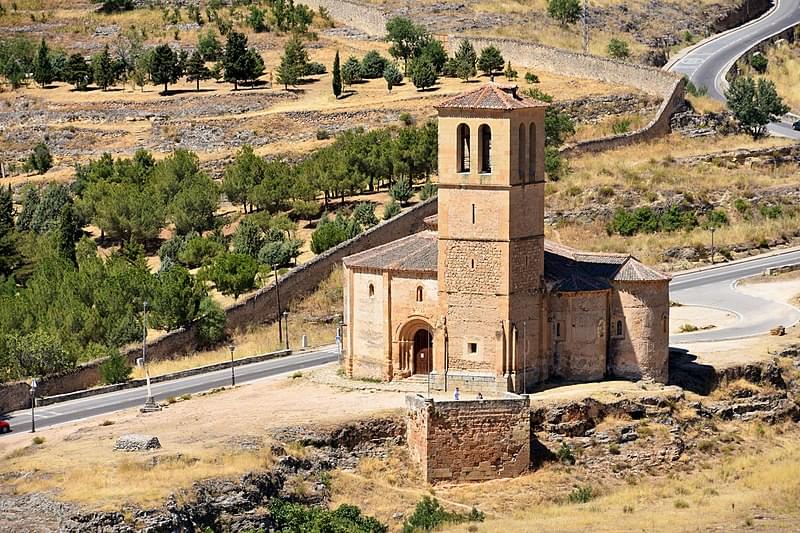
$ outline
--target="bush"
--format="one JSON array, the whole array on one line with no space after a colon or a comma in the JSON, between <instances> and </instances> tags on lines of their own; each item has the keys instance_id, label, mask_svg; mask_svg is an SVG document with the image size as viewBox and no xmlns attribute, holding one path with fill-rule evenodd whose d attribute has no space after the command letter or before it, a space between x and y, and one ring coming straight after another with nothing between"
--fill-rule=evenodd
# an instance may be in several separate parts
<instances>
[{"instance_id":1,"label":"bush","mask_svg":"<svg viewBox=\"0 0 800 533\"><path fill-rule=\"evenodd\" d=\"M129 364L126 358L121 355L118 350L114 351L105 362L101 364L99 369L102 380L104 384L114 384L127 382L130 378L133 369Z\"/></svg>"},{"instance_id":2,"label":"bush","mask_svg":"<svg viewBox=\"0 0 800 533\"><path fill-rule=\"evenodd\" d=\"M29 157L27 162L29 167L34 170L39 174L45 174L52 166L52 157L48 148L44 142L39 142L35 147L33 151Z\"/></svg>"},{"instance_id":3,"label":"bush","mask_svg":"<svg viewBox=\"0 0 800 533\"><path fill-rule=\"evenodd\" d=\"M758 209L763 217L769 219L776 219L781 217L782 213L782 207L779 205L763 205Z\"/></svg>"},{"instance_id":4,"label":"bush","mask_svg":"<svg viewBox=\"0 0 800 533\"><path fill-rule=\"evenodd\" d=\"M178 254L178 261L189 268L195 268L209 264L212 260L220 254L225 251L225 246L221 243L213 239L196 236L189 239Z\"/></svg>"},{"instance_id":5,"label":"bush","mask_svg":"<svg viewBox=\"0 0 800 533\"><path fill-rule=\"evenodd\" d=\"M704 86L700 87L695 86L693 82L686 77L684 77L686 91L691 95L697 97L705 96L708 92L708 88Z\"/></svg>"},{"instance_id":6,"label":"bush","mask_svg":"<svg viewBox=\"0 0 800 533\"><path fill-rule=\"evenodd\" d=\"M586 503L591 500L594 496L593 489L588 486L583 486L579 487L575 487L568 497L568 501L571 503L576 503L581 504Z\"/></svg>"},{"instance_id":7,"label":"bush","mask_svg":"<svg viewBox=\"0 0 800 533\"><path fill-rule=\"evenodd\" d=\"M163 262L168 259L174 262L178 260L178 257L185 247L186 241L181 235L175 235L161 245L158 251L159 259Z\"/></svg>"},{"instance_id":8,"label":"bush","mask_svg":"<svg viewBox=\"0 0 800 533\"><path fill-rule=\"evenodd\" d=\"M209 346L215 344L225 338L225 329L227 320L227 316L225 312L219 304L209 297L205 297L201 302L198 317L196 332L196 336L198 343L202 346Z\"/></svg>"},{"instance_id":9,"label":"bush","mask_svg":"<svg viewBox=\"0 0 800 533\"><path fill-rule=\"evenodd\" d=\"M630 55L630 51L628 43L622 40L616 38L612 38L609 42L607 46L607 52L610 57L617 59L627 59Z\"/></svg>"},{"instance_id":10,"label":"bush","mask_svg":"<svg viewBox=\"0 0 800 533\"><path fill-rule=\"evenodd\" d=\"M312 253L319 254L341 243L348 239L347 228L337 221L331 221L325 216L320 222L316 230L312 233L311 244Z\"/></svg>"},{"instance_id":11,"label":"bush","mask_svg":"<svg viewBox=\"0 0 800 533\"><path fill-rule=\"evenodd\" d=\"M326 66L324 64L317 62L308 62L305 66L303 73L304 76L310 76L321 75L326 74L327 70Z\"/></svg>"},{"instance_id":12,"label":"bush","mask_svg":"<svg viewBox=\"0 0 800 533\"><path fill-rule=\"evenodd\" d=\"M396 201L392 200L384 206L383 216L383 220L387 220L392 218L396 216L400 213L401 209L400 205Z\"/></svg>"},{"instance_id":13,"label":"bush","mask_svg":"<svg viewBox=\"0 0 800 533\"><path fill-rule=\"evenodd\" d=\"M390 194L393 199L403 205L410 199L413 193L413 190L409 179L400 179L390 188Z\"/></svg>"},{"instance_id":14,"label":"bush","mask_svg":"<svg viewBox=\"0 0 800 533\"><path fill-rule=\"evenodd\" d=\"M352 216L355 221L364 229L371 227L377 224L378 220L374 213L375 205L369 202L360 202L354 210Z\"/></svg>"},{"instance_id":15,"label":"bush","mask_svg":"<svg viewBox=\"0 0 800 533\"><path fill-rule=\"evenodd\" d=\"M258 259L260 263L271 266L276 265L280 267L288 265L299 256L302 241L297 240L281 241L273 241L266 242L259 252Z\"/></svg>"},{"instance_id":16,"label":"bush","mask_svg":"<svg viewBox=\"0 0 800 533\"><path fill-rule=\"evenodd\" d=\"M422 187L419 192L419 197L422 202L437 195L438 193L438 186L428 181Z\"/></svg>"},{"instance_id":17,"label":"bush","mask_svg":"<svg viewBox=\"0 0 800 533\"><path fill-rule=\"evenodd\" d=\"M518 77L518 72L514 69L513 68L510 61L508 61L506 68L504 71L504 76L509 80L514 80Z\"/></svg>"},{"instance_id":18,"label":"bush","mask_svg":"<svg viewBox=\"0 0 800 533\"><path fill-rule=\"evenodd\" d=\"M403 533L412 533L418 531L431 531L440 527L445 524L457 524L467 522L483 522L485 518L485 514L473 507L469 513L447 512L436 499L428 496L423 496L422 500L418 503L413 514L403 523Z\"/></svg>"},{"instance_id":19,"label":"bush","mask_svg":"<svg viewBox=\"0 0 800 533\"><path fill-rule=\"evenodd\" d=\"M41 436L37 436L33 438L32 441L34 445L40 445L44 443L45 442L45 438Z\"/></svg>"},{"instance_id":20,"label":"bush","mask_svg":"<svg viewBox=\"0 0 800 533\"><path fill-rule=\"evenodd\" d=\"M410 126L414 124L414 120L413 116L409 113L408 112L404 112L399 115L399 121L406 126Z\"/></svg>"},{"instance_id":21,"label":"bush","mask_svg":"<svg viewBox=\"0 0 800 533\"><path fill-rule=\"evenodd\" d=\"M750 203L747 199L739 198L734 201L734 207L740 215L745 216L749 212L750 208Z\"/></svg>"},{"instance_id":22,"label":"bush","mask_svg":"<svg viewBox=\"0 0 800 533\"><path fill-rule=\"evenodd\" d=\"M725 210L720 208L721 209L715 209L706 214L706 219L705 226L707 229L712 227L717 228L724 226L729 224L729 220L727 214Z\"/></svg>"},{"instance_id":23,"label":"bush","mask_svg":"<svg viewBox=\"0 0 800 533\"><path fill-rule=\"evenodd\" d=\"M561 463L569 465L574 465L576 461L575 457L570 446L566 443L562 442L559 448L556 453L556 457Z\"/></svg>"},{"instance_id":24,"label":"bush","mask_svg":"<svg viewBox=\"0 0 800 533\"><path fill-rule=\"evenodd\" d=\"M361 65L361 71L364 78L369 79L376 79L382 77L389 62L385 57L381 56L379 52L375 50L371 50L362 58Z\"/></svg>"},{"instance_id":25,"label":"bush","mask_svg":"<svg viewBox=\"0 0 800 533\"><path fill-rule=\"evenodd\" d=\"M760 53L754 53L750 58L750 64L753 69L760 74L764 74L768 67L768 61L767 57Z\"/></svg>"},{"instance_id":26,"label":"bush","mask_svg":"<svg viewBox=\"0 0 800 533\"><path fill-rule=\"evenodd\" d=\"M567 171L567 167L558 150L556 147L549 146L545 148L545 171L549 180L554 182L559 180Z\"/></svg>"},{"instance_id":27,"label":"bush","mask_svg":"<svg viewBox=\"0 0 800 533\"><path fill-rule=\"evenodd\" d=\"M529 84L533 84L538 83L540 82L539 77L535 74L530 72L526 72L525 77L524 75L525 81Z\"/></svg>"},{"instance_id":28,"label":"bush","mask_svg":"<svg viewBox=\"0 0 800 533\"><path fill-rule=\"evenodd\" d=\"M326 140L330 138L330 134L326 129L321 129L316 131L316 139L319 140Z\"/></svg>"},{"instance_id":29,"label":"bush","mask_svg":"<svg viewBox=\"0 0 800 533\"><path fill-rule=\"evenodd\" d=\"M630 131L631 120L627 118L621 118L615 119L612 123L612 132L617 135L621 135Z\"/></svg>"}]
</instances>

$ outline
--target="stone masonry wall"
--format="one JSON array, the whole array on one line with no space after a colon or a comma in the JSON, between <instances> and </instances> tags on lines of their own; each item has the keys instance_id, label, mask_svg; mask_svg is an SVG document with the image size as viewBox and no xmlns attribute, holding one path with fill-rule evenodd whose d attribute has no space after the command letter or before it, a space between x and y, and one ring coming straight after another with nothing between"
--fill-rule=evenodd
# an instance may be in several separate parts
<instances>
[{"instance_id":1,"label":"stone masonry wall","mask_svg":"<svg viewBox=\"0 0 800 533\"><path fill-rule=\"evenodd\" d=\"M412 459L418 463L427 482L434 483L439 481L456 482L481 481L518 476L528 470L531 461L530 452L530 402L527 396L508 395L504 399L445 401L435 401L416 395L408 395L406 399L407 411L407 439Z\"/></svg>"},{"instance_id":2,"label":"stone masonry wall","mask_svg":"<svg viewBox=\"0 0 800 533\"><path fill-rule=\"evenodd\" d=\"M343 23L348 26L361 30L370 35L377 37L384 37L386 24L389 18L385 13L374 7L369 7L354 3L342 0L302 0L302 3L317 10L321 7L325 7L334 19Z\"/></svg>"},{"instance_id":3,"label":"stone masonry wall","mask_svg":"<svg viewBox=\"0 0 800 533\"><path fill-rule=\"evenodd\" d=\"M296 267L279 279L282 303L309 293L347 256L387 243L421 230L424 226L423 219L437 213L437 199L433 198L417 205L394 218L378 225L356 237L339 245ZM276 302L276 289L273 283L226 309L229 330L272 321ZM39 393L42 397L83 390L99 383L99 367L103 360L97 360L82 365L70 372L40 380ZM193 325L166 334L148 343L148 361L176 358L196 349ZM0 414L29 407L30 401L27 382L0 384ZM122 353L133 363L141 352L141 345L131 347Z\"/></svg>"}]
</instances>

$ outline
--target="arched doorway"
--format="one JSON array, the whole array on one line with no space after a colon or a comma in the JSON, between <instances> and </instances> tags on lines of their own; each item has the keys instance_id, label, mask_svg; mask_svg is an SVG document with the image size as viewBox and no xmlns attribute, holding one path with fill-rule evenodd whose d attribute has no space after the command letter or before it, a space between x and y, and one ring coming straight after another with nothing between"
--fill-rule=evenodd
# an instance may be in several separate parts
<instances>
[{"instance_id":1,"label":"arched doorway","mask_svg":"<svg viewBox=\"0 0 800 533\"><path fill-rule=\"evenodd\" d=\"M433 370L434 366L433 362L434 350L433 328L426 320L414 318L401 326L398 332L398 359L399 371L401 375L428 374Z\"/></svg>"},{"instance_id":2,"label":"arched doorway","mask_svg":"<svg viewBox=\"0 0 800 533\"><path fill-rule=\"evenodd\" d=\"M413 338L414 370L414 374L427 374L431 372L432 368L432 335L428 330L423 328L416 331Z\"/></svg>"}]
</instances>

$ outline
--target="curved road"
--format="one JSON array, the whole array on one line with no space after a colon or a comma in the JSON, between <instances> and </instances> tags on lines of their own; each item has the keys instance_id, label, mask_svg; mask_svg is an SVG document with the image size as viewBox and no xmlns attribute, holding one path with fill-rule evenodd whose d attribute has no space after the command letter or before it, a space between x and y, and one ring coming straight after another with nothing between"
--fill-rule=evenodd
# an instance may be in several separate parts
<instances>
[{"instance_id":1,"label":"curved road","mask_svg":"<svg viewBox=\"0 0 800 533\"><path fill-rule=\"evenodd\" d=\"M709 97L725 102L724 92L728 86L725 76L737 59L758 43L800 23L800 0L776 0L776 5L760 18L706 40L688 51L683 55L666 66L668 70L686 75L696 87L707 87ZM773 134L800 140L800 132L794 131L788 122L773 122L768 127L768 131Z\"/></svg>"},{"instance_id":2,"label":"curved road","mask_svg":"<svg viewBox=\"0 0 800 533\"><path fill-rule=\"evenodd\" d=\"M740 320L728 327L692 333L670 335L670 345L674 344L728 340L760 335L779 325L787 327L800 321L800 310L790 305L745 294L736 290L736 282L740 279L761 274L768 268L787 265L800 264L800 250L794 250L789 252L735 262L696 272L676 275L670 285L670 299L682 304L703 306L726 310L738 315Z\"/></svg>"}]
</instances>

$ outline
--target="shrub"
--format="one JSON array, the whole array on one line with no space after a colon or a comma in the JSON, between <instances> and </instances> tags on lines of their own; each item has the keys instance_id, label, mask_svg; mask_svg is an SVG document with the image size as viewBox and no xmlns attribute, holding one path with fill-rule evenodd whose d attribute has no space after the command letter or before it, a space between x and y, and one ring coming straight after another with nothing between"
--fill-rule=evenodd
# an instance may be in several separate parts
<instances>
[{"instance_id":1,"label":"shrub","mask_svg":"<svg viewBox=\"0 0 800 533\"><path fill-rule=\"evenodd\" d=\"M691 95L697 97L705 96L709 90L706 86L698 87L690 80L686 77L684 77L686 91Z\"/></svg>"},{"instance_id":2,"label":"shrub","mask_svg":"<svg viewBox=\"0 0 800 533\"><path fill-rule=\"evenodd\" d=\"M782 209L780 205L762 205L759 207L759 211L763 217L769 219L775 219L779 218L782 214Z\"/></svg>"},{"instance_id":3,"label":"shrub","mask_svg":"<svg viewBox=\"0 0 800 533\"><path fill-rule=\"evenodd\" d=\"M317 62L307 62L303 70L303 76L312 76L325 74L327 72L327 68L324 64Z\"/></svg>"},{"instance_id":4,"label":"shrub","mask_svg":"<svg viewBox=\"0 0 800 533\"><path fill-rule=\"evenodd\" d=\"M413 193L413 190L411 186L410 179L400 179L390 188L390 194L393 199L403 205L410 199Z\"/></svg>"},{"instance_id":5,"label":"shrub","mask_svg":"<svg viewBox=\"0 0 800 533\"><path fill-rule=\"evenodd\" d=\"M729 221L726 211L720 208L719 209L715 209L707 213L706 217L705 228L712 228L710 227L718 228L727 225Z\"/></svg>"},{"instance_id":6,"label":"shrub","mask_svg":"<svg viewBox=\"0 0 800 533\"><path fill-rule=\"evenodd\" d=\"M392 218L396 216L400 213L401 209L400 205L396 201L392 200L384 206L383 216L383 220L387 220Z\"/></svg>"},{"instance_id":7,"label":"shrub","mask_svg":"<svg viewBox=\"0 0 800 533\"><path fill-rule=\"evenodd\" d=\"M613 443L609 445L608 450L610 454L615 455L619 455L621 452L619 445L615 443Z\"/></svg>"},{"instance_id":8,"label":"shrub","mask_svg":"<svg viewBox=\"0 0 800 533\"><path fill-rule=\"evenodd\" d=\"M225 330L227 319L227 315L220 305L210 298L206 296L201 302L198 317L199 315L196 331L196 336L198 343L202 346L210 346L222 340L225 336Z\"/></svg>"},{"instance_id":9,"label":"shrub","mask_svg":"<svg viewBox=\"0 0 800 533\"><path fill-rule=\"evenodd\" d=\"M330 138L330 134L326 129L321 129L316 131L316 139L319 140L326 140Z\"/></svg>"},{"instance_id":10,"label":"shrub","mask_svg":"<svg viewBox=\"0 0 800 533\"><path fill-rule=\"evenodd\" d=\"M403 80L403 74L397 66L397 65L393 63L389 63L384 70L383 77L387 84L387 89L391 92L392 88L399 85Z\"/></svg>"},{"instance_id":11,"label":"shrub","mask_svg":"<svg viewBox=\"0 0 800 533\"><path fill-rule=\"evenodd\" d=\"M409 113L408 112L404 112L399 115L399 121L405 125L405 126L409 126L413 125L414 121L414 120L413 116Z\"/></svg>"},{"instance_id":12,"label":"shrub","mask_svg":"<svg viewBox=\"0 0 800 533\"><path fill-rule=\"evenodd\" d=\"M518 77L518 72L514 69L513 68L510 61L508 61L506 68L504 71L504 76L509 80L514 80Z\"/></svg>"},{"instance_id":13,"label":"shrub","mask_svg":"<svg viewBox=\"0 0 800 533\"><path fill-rule=\"evenodd\" d=\"M221 243L213 239L196 236L189 239L178 254L178 261L189 268L195 268L209 264L218 255L225 251L225 246Z\"/></svg>"},{"instance_id":14,"label":"shrub","mask_svg":"<svg viewBox=\"0 0 800 533\"><path fill-rule=\"evenodd\" d=\"M558 150L556 147L549 146L545 148L545 171L550 181L558 181L567 172L567 167Z\"/></svg>"},{"instance_id":15,"label":"shrub","mask_svg":"<svg viewBox=\"0 0 800 533\"><path fill-rule=\"evenodd\" d=\"M403 533L412 533L416 531L432 531L447 523L456 524L467 522L483 522L485 518L485 514L473 507L469 513L450 512L444 509L436 499L428 496L423 496L422 500L418 503L413 514L403 523Z\"/></svg>"},{"instance_id":16,"label":"shrub","mask_svg":"<svg viewBox=\"0 0 800 533\"><path fill-rule=\"evenodd\" d=\"M629 118L621 118L615 119L612 123L612 132L617 135L626 133L630 131L631 121Z\"/></svg>"},{"instance_id":17,"label":"shrub","mask_svg":"<svg viewBox=\"0 0 800 533\"><path fill-rule=\"evenodd\" d=\"M556 457L561 463L569 465L574 465L576 461L575 457L571 448L566 442L562 442L559 448L556 453Z\"/></svg>"},{"instance_id":18,"label":"shrub","mask_svg":"<svg viewBox=\"0 0 800 533\"><path fill-rule=\"evenodd\" d=\"M569 495L567 500L571 503L581 504L589 502L594 496L593 489L589 486L581 486L579 487L575 487Z\"/></svg>"},{"instance_id":19,"label":"shrub","mask_svg":"<svg viewBox=\"0 0 800 533\"><path fill-rule=\"evenodd\" d=\"M750 65L754 70L760 74L764 74L768 67L768 61L767 57L760 53L754 53L750 58Z\"/></svg>"},{"instance_id":20,"label":"shrub","mask_svg":"<svg viewBox=\"0 0 800 533\"><path fill-rule=\"evenodd\" d=\"M48 148L44 142L40 142L35 146L33 151L29 157L27 162L29 167L34 170L39 174L45 174L52 166L52 157Z\"/></svg>"},{"instance_id":21,"label":"shrub","mask_svg":"<svg viewBox=\"0 0 800 533\"><path fill-rule=\"evenodd\" d=\"M693 324L685 323L679 327L679 332L684 333L693 332L698 331L699 328Z\"/></svg>"},{"instance_id":22,"label":"shrub","mask_svg":"<svg viewBox=\"0 0 800 533\"><path fill-rule=\"evenodd\" d=\"M371 50L362 58L361 65L362 76L367 79L376 79L382 77L386 68L389 63L388 59L384 57L376 50Z\"/></svg>"},{"instance_id":23,"label":"shrub","mask_svg":"<svg viewBox=\"0 0 800 533\"><path fill-rule=\"evenodd\" d=\"M40 445L44 443L45 442L45 438L41 436L37 436L33 438L32 441L34 445Z\"/></svg>"},{"instance_id":24,"label":"shrub","mask_svg":"<svg viewBox=\"0 0 800 533\"><path fill-rule=\"evenodd\" d=\"M438 191L438 186L428 181L422 187L419 192L419 196L420 200L424 201L437 195Z\"/></svg>"},{"instance_id":25,"label":"shrub","mask_svg":"<svg viewBox=\"0 0 800 533\"><path fill-rule=\"evenodd\" d=\"M112 384L123 383L129 380L133 369L129 364L126 358L121 355L118 350L114 351L105 362L101 364L99 369L102 380L105 384Z\"/></svg>"},{"instance_id":26,"label":"shrub","mask_svg":"<svg viewBox=\"0 0 800 533\"><path fill-rule=\"evenodd\" d=\"M311 249L315 254L319 254L341 243L348 239L347 228L337 221L331 221L325 216L320 222L316 230L312 233L311 242Z\"/></svg>"},{"instance_id":27,"label":"shrub","mask_svg":"<svg viewBox=\"0 0 800 533\"><path fill-rule=\"evenodd\" d=\"M375 205L369 202L360 202L354 210L352 216L355 221L364 229L371 227L377 224L378 220L374 213Z\"/></svg>"},{"instance_id":28,"label":"shrub","mask_svg":"<svg viewBox=\"0 0 800 533\"><path fill-rule=\"evenodd\" d=\"M530 72L526 72L525 77L524 75L525 81L529 84L533 84L538 83L540 82L539 77L535 74Z\"/></svg>"},{"instance_id":29,"label":"shrub","mask_svg":"<svg viewBox=\"0 0 800 533\"><path fill-rule=\"evenodd\" d=\"M689 508L689 503L682 499L676 499L674 503L674 507L678 509L685 509Z\"/></svg>"},{"instance_id":30,"label":"shrub","mask_svg":"<svg viewBox=\"0 0 800 533\"><path fill-rule=\"evenodd\" d=\"M750 203L747 199L739 198L734 201L734 207L740 215L744 216L749 212L750 208Z\"/></svg>"},{"instance_id":31,"label":"shrub","mask_svg":"<svg viewBox=\"0 0 800 533\"><path fill-rule=\"evenodd\" d=\"M627 42L616 38L612 38L609 42L607 46L607 52L610 57L617 59L627 59L630 55L630 51L629 46Z\"/></svg>"}]
</instances>

